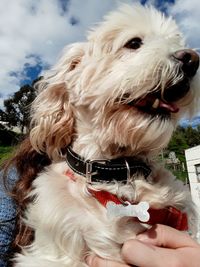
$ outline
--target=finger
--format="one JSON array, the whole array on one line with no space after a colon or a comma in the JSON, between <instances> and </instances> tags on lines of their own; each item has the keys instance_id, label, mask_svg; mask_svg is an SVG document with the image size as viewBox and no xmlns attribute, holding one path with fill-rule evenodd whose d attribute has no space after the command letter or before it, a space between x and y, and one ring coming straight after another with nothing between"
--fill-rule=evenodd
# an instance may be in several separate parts
<instances>
[{"instance_id":1,"label":"finger","mask_svg":"<svg viewBox=\"0 0 200 267\"><path fill-rule=\"evenodd\" d=\"M195 247L200 246L186 233L182 232L170 227L158 224L154 226L149 230L143 233L138 235L136 238L141 241L147 243L149 243L156 246L170 248L175 248L173 249L184 247L186 246L191 247Z\"/></svg>"},{"instance_id":2,"label":"finger","mask_svg":"<svg viewBox=\"0 0 200 267\"><path fill-rule=\"evenodd\" d=\"M185 266L180 264L182 261L181 255L174 250L166 248L162 248L154 246L150 244L144 243L140 241L131 239L125 242L123 247L122 248L122 256L125 261L128 264L145 267L158 267L179 266Z\"/></svg>"},{"instance_id":3,"label":"finger","mask_svg":"<svg viewBox=\"0 0 200 267\"><path fill-rule=\"evenodd\" d=\"M93 267L128 267L128 265L121 263L108 260L100 258L101 257L95 256L89 256L86 258L86 262L88 266Z\"/></svg>"}]
</instances>

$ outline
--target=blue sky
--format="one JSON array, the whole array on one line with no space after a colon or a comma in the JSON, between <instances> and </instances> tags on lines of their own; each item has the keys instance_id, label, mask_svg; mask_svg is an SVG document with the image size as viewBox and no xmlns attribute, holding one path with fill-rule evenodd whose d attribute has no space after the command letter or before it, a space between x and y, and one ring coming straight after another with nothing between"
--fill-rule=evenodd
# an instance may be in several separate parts
<instances>
[{"instance_id":1,"label":"blue sky","mask_svg":"<svg viewBox=\"0 0 200 267\"><path fill-rule=\"evenodd\" d=\"M51 67L55 62L64 46L70 43L85 40L85 34L90 27L100 20L109 11L118 6L119 0L19 0L0 0L0 63L0 107L2 107L3 100L15 91L19 90L20 86L26 83L30 83L47 69ZM200 11L200 7L199 0L170 0L166 1L158 0L141 0L140 2L153 5L170 15L174 17L185 35L189 46L193 48L199 48L200 40L200 29L199 25ZM140 1L134 0L124 0L120 2L134 3Z\"/></svg>"}]
</instances>

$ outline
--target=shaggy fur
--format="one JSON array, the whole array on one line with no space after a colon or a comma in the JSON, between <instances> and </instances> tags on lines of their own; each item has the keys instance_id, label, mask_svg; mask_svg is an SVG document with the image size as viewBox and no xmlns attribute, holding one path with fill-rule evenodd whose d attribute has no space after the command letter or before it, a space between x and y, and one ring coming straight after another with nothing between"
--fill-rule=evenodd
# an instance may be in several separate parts
<instances>
[{"instance_id":1,"label":"shaggy fur","mask_svg":"<svg viewBox=\"0 0 200 267\"><path fill-rule=\"evenodd\" d=\"M82 267L87 266L84 259L86 255L94 253L104 258L123 261L120 256L120 249L125 240L144 230L147 226L134 222L130 217L118 218L108 218L104 207L95 200L87 191L87 187L106 190L135 203L144 200L155 208L162 208L171 205L187 212L191 218L194 214L189 192L173 175L155 162L154 158L168 143L178 121L185 113L192 114L196 105L199 80L198 74L191 80L190 91L175 102L180 111L169 116L151 115L144 112L128 103L144 98L147 94L160 90L162 95L168 85L177 83L183 79L184 74L180 70L180 64L170 56L175 52L185 48L184 40L176 24L172 18L167 18L153 8L123 5L116 11L108 15L105 20L91 31L86 42L73 44L67 47L58 63L45 77L38 85L38 95L32 106L32 127L30 138L33 148L39 152L45 153L54 163L45 169L33 182L33 189L29 196L34 200L29 204L25 217L25 223L34 229L35 235L33 243L29 247L24 247L21 254L16 255L14 267ZM74 150L85 159L109 159L125 156L136 156L151 165L152 172L147 181L141 176L133 177L130 183L125 185L116 183L87 185L85 178L75 174L75 181L65 174L69 168L64 158L64 148L71 144ZM142 45L137 49L128 49L125 44L134 37L142 38ZM195 229L190 219L190 228Z\"/></svg>"}]
</instances>

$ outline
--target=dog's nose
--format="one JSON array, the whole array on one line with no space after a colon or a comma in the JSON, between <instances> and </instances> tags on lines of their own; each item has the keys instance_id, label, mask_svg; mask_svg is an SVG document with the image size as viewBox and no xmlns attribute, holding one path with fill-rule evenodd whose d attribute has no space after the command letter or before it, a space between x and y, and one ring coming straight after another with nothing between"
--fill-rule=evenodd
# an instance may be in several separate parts
<instances>
[{"instance_id":1,"label":"dog's nose","mask_svg":"<svg viewBox=\"0 0 200 267\"><path fill-rule=\"evenodd\" d=\"M194 51L190 49L184 49L182 50L176 51L173 55L173 57L181 63L181 68L185 75L190 78L191 77L193 77L196 73L199 66L199 55Z\"/></svg>"}]
</instances>

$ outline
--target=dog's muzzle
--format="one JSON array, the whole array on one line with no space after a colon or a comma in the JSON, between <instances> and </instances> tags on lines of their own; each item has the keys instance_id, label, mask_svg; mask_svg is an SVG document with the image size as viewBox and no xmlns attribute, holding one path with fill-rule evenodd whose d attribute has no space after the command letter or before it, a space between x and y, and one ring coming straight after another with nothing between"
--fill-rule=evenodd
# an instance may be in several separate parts
<instances>
[{"instance_id":1,"label":"dog's muzzle","mask_svg":"<svg viewBox=\"0 0 200 267\"><path fill-rule=\"evenodd\" d=\"M195 75L198 69L199 65L199 55L194 51L190 49L183 49L185 50L180 50L175 52L172 56L173 60L174 60L178 63L180 70L181 73L183 73L183 79L176 84L170 86L165 89L163 95L163 99L168 102L173 102L177 101L181 99L189 92L190 88L190 81Z\"/></svg>"},{"instance_id":2,"label":"dog's muzzle","mask_svg":"<svg viewBox=\"0 0 200 267\"><path fill-rule=\"evenodd\" d=\"M168 82L163 91L161 88L155 91L151 92L143 97L129 102L128 105L134 107L143 112L152 116L158 115L162 118L170 118L171 113L176 113L180 110L177 102L185 97L190 90L190 83L192 79L195 75L198 69L199 65L199 58L198 54L194 51L189 49L181 50L175 52L172 56L173 61L175 62L178 67L178 71L181 78L177 80L178 79L171 80Z\"/></svg>"}]
</instances>

